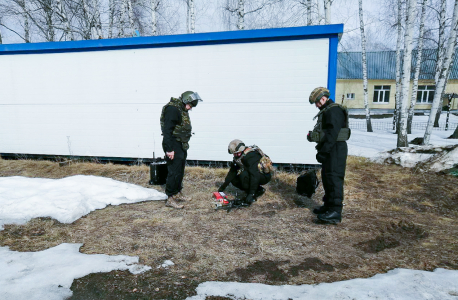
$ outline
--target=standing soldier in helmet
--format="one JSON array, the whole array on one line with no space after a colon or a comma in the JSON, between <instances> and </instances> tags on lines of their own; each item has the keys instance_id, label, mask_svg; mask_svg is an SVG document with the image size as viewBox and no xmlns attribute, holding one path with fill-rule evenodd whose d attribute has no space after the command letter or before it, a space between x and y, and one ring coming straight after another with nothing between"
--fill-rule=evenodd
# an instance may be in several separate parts
<instances>
[{"instance_id":1,"label":"standing soldier in helmet","mask_svg":"<svg viewBox=\"0 0 458 300\"><path fill-rule=\"evenodd\" d=\"M163 107L160 120L163 139L162 146L166 156L168 173L166 181L166 188L165 192L168 197L165 205L174 208L181 209L185 206L178 204L178 200L186 201L191 200L181 193L187 154L189 147L189 143L192 133L192 128L190 118L188 113L192 108L197 106L198 102L202 100L198 94L191 91L187 91L182 94L180 98L171 98L170 102Z\"/></svg>"},{"instance_id":2,"label":"standing soldier in helmet","mask_svg":"<svg viewBox=\"0 0 458 300\"><path fill-rule=\"evenodd\" d=\"M272 163L269 157L263 153L261 149L255 145L247 147L245 145L241 140L236 139L230 142L228 148L229 154L233 154L233 161L230 169L225 179L225 181L219 189L218 192L223 192L231 182L236 187L246 192L245 204L250 205L266 191L262 186L268 183L271 179L273 170Z\"/></svg>"},{"instance_id":3,"label":"standing soldier in helmet","mask_svg":"<svg viewBox=\"0 0 458 300\"><path fill-rule=\"evenodd\" d=\"M350 131L348 121L348 113L346 109L340 105L335 103L329 98L330 94L329 90L323 87L318 87L313 90L309 98L309 102L321 110L315 118L318 118L317 123L314 128L307 136L308 141L317 143L316 147L317 151L316 160L323 165L321 174L325 194L323 198L324 205L313 210L319 220L324 223L336 224L341 222L341 218L343 203L344 191L343 187L348 149L346 141L350 136Z\"/></svg>"}]
</instances>

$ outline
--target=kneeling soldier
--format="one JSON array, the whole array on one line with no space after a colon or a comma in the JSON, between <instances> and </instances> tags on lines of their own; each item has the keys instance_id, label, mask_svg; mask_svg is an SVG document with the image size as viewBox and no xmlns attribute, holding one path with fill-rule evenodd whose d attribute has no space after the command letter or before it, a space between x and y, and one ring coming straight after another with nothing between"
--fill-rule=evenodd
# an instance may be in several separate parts
<instances>
[{"instance_id":1,"label":"kneeling soldier","mask_svg":"<svg viewBox=\"0 0 458 300\"><path fill-rule=\"evenodd\" d=\"M247 147L245 145L241 140L236 139L230 142L228 149L229 154L233 154L233 161L224 182L218 191L223 192L231 182L236 187L246 192L247 196L246 195L245 203L249 205L255 201L259 197L266 191L262 186L266 184L271 180L273 168L272 163L269 157L263 153L261 149L255 145Z\"/></svg>"}]
</instances>

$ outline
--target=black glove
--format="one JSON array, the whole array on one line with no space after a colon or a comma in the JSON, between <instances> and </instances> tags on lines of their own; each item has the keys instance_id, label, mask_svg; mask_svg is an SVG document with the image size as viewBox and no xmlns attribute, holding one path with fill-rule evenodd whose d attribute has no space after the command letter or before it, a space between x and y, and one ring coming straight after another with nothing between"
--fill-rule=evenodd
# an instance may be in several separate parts
<instances>
[{"instance_id":1,"label":"black glove","mask_svg":"<svg viewBox=\"0 0 458 300\"><path fill-rule=\"evenodd\" d=\"M310 142L312 142L311 135L311 131L309 131L307 135L307 140Z\"/></svg>"},{"instance_id":2,"label":"black glove","mask_svg":"<svg viewBox=\"0 0 458 300\"><path fill-rule=\"evenodd\" d=\"M318 162L323 164L327 159L329 155L327 153L319 152L316 155L316 159Z\"/></svg>"},{"instance_id":3,"label":"black glove","mask_svg":"<svg viewBox=\"0 0 458 300\"><path fill-rule=\"evenodd\" d=\"M224 188L222 187L221 186L218 190L218 192L221 192L219 193L224 192Z\"/></svg>"},{"instance_id":4,"label":"black glove","mask_svg":"<svg viewBox=\"0 0 458 300\"><path fill-rule=\"evenodd\" d=\"M251 203L255 202L255 199L253 194L248 194L245 200L245 201L247 204L251 204Z\"/></svg>"}]
</instances>

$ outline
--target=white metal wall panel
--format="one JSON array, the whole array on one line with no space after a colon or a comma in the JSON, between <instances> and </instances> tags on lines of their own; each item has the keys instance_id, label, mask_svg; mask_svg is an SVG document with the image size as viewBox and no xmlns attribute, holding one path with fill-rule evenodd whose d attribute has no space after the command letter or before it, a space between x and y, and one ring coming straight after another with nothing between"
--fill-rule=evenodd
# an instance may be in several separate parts
<instances>
[{"instance_id":1,"label":"white metal wall panel","mask_svg":"<svg viewBox=\"0 0 458 300\"><path fill-rule=\"evenodd\" d=\"M312 118L319 111L308 103L308 95L314 87L327 85L329 38L317 39L161 48L42 54L0 55L0 153L150 158L155 151L156 156L163 155L161 144L162 140L159 119L162 107L172 96L177 97L186 90L198 91L204 101L190 112L195 134L191 140L188 160L220 161L232 160L227 151L227 144L234 138L242 139L246 144L257 144L277 163L316 163L314 144L306 142L306 133L313 128Z\"/></svg>"}]
</instances>

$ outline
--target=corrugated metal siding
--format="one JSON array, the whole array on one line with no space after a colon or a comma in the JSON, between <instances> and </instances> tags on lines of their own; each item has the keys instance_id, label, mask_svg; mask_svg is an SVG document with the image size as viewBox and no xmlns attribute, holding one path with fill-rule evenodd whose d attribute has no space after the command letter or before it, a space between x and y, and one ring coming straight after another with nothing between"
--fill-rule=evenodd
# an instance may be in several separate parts
<instances>
[{"instance_id":1,"label":"corrugated metal siding","mask_svg":"<svg viewBox=\"0 0 458 300\"><path fill-rule=\"evenodd\" d=\"M367 52L367 57L368 79L387 79L394 80L396 76L396 51L384 51L380 52ZM362 56L361 52L338 52L338 62L337 79L362 79ZM422 54L423 60L421 66L419 79L434 79L437 50L433 49L425 49ZM456 51L449 79L458 79L458 67L457 58L458 54ZM411 77L413 80L417 55L417 51L415 49L412 54L412 69Z\"/></svg>"}]
</instances>

